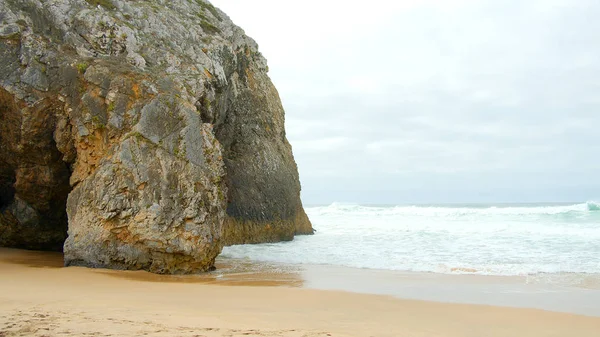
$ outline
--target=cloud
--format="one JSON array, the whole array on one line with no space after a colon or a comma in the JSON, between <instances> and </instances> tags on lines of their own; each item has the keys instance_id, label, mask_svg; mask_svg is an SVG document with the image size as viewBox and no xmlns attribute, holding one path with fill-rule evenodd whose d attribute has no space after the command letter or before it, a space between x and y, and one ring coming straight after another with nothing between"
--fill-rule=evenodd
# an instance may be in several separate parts
<instances>
[{"instance_id":1,"label":"cloud","mask_svg":"<svg viewBox=\"0 0 600 337\"><path fill-rule=\"evenodd\" d=\"M300 171L306 202L353 201L407 202L520 201L577 200L600 197L600 183L595 179L600 169L600 135L596 130L600 122L600 67L599 24L600 4L594 1L539 0L533 1L382 1L308 1L296 2L270 1L215 0L214 4L224 10L257 41L270 64L270 74L281 95L286 112L286 128Z\"/></svg>"},{"instance_id":2,"label":"cloud","mask_svg":"<svg viewBox=\"0 0 600 337\"><path fill-rule=\"evenodd\" d=\"M351 139L344 137L325 137L327 138L307 139L298 140L294 142L294 149L296 153L308 153L310 154L323 152L324 153L338 152L350 143Z\"/></svg>"}]
</instances>

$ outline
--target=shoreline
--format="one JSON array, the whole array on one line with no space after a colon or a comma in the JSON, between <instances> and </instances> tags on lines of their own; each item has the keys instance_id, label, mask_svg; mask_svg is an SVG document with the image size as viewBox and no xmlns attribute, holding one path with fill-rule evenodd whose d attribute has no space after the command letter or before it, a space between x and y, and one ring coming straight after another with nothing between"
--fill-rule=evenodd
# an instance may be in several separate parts
<instances>
[{"instance_id":1,"label":"shoreline","mask_svg":"<svg viewBox=\"0 0 600 337\"><path fill-rule=\"evenodd\" d=\"M340 290L315 290L328 282L339 282L342 276L349 285L363 282L357 275L332 272L325 279L323 270L310 268L308 273L292 268L288 270L265 270L262 274L248 267L230 266L232 272L197 276L165 276L136 271L118 271L75 267L61 268L60 254L0 249L0 336L75 336L93 332L95 336L121 335L178 336L372 336L542 336L555 335L596 336L600 328L600 317L594 317L532 309L470 304L447 303L398 298L385 294L365 294ZM432 284L464 284L462 280L433 277L422 286L426 288ZM371 281L380 284L383 279L395 284L399 279L389 279L380 275ZM489 280L478 280L466 284L489 284ZM414 277L402 276L414 285ZM226 271L227 265L221 264L221 270ZM319 274L321 284L315 283ZM374 277L372 272L365 276Z\"/></svg>"},{"instance_id":2,"label":"shoreline","mask_svg":"<svg viewBox=\"0 0 600 337\"><path fill-rule=\"evenodd\" d=\"M217 270L203 274L183 275L163 275L140 271L101 269L89 269L94 272L121 279L145 282L186 283L209 284L227 286L245 286L286 287L322 290L344 291L354 293L391 296L401 299L421 300L446 303L475 304L522 308L529 308L600 317L600 306L595 305L600 302L600 274L577 274L563 273L559 274L515 275L449 274L429 272L416 272L358 268L328 265L294 264L287 264L218 257L216 263ZM10 255L10 263L33 267L50 268L64 268L61 252L45 252L0 248L0 261L7 262Z\"/></svg>"},{"instance_id":3,"label":"shoreline","mask_svg":"<svg viewBox=\"0 0 600 337\"><path fill-rule=\"evenodd\" d=\"M400 299L419 300L445 303L474 304L518 308L528 308L590 316L600 317L600 274L565 274L511 275L449 274L426 272L414 272L359 268L327 265L295 264L287 264L218 257L215 271L202 274L188 275L167 275L155 274L144 271L135 271L104 269L88 269L92 272L119 279L144 282L205 284L224 286L280 287L335 291L363 294L391 296ZM7 256L11 256L10 263L39 268L63 268L62 253L52 252L45 252L0 248L0 262L7 262Z\"/></svg>"}]
</instances>

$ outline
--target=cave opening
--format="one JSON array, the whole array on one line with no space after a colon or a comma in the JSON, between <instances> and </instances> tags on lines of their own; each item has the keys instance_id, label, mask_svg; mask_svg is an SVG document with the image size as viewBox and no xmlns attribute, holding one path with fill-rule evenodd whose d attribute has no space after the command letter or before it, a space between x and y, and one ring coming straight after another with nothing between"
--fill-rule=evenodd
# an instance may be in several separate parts
<instances>
[{"instance_id":1,"label":"cave opening","mask_svg":"<svg viewBox=\"0 0 600 337\"><path fill-rule=\"evenodd\" d=\"M67 236L68 222L66 208L67 198L72 189L69 182L71 174L70 165L63 160L64 155L60 152L54 139L54 132L56 128L56 117L62 107L50 98L32 108L27 106L5 90L0 88L0 247L7 247L49 251L61 251Z\"/></svg>"},{"instance_id":2,"label":"cave opening","mask_svg":"<svg viewBox=\"0 0 600 337\"><path fill-rule=\"evenodd\" d=\"M11 104L10 96L7 92L0 88L0 214L12 203L15 193L14 183L15 185L15 173L12 167L10 167L7 161L9 160L9 151L7 148L7 138L10 137L7 126L11 112L15 110L14 104Z\"/></svg>"},{"instance_id":3,"label":"cave opening","mask_svg":"<svg viewBox=\"0 0 600 337\"><path fill-rule=\"evenodd\" d=\"M7 172L0 172L0 213L13 202L15 193L14 185L15 181L14 172L11 171Z\"/></svg>"}]
</instances>

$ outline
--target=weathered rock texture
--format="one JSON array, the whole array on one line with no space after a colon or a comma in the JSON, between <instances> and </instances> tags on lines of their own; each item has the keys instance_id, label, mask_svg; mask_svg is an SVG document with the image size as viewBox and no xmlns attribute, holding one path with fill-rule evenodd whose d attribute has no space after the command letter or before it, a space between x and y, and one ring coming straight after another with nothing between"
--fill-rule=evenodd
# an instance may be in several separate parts
<instances>
[{"instance_id":1,"label":"weathered rock texture","mask_svg":"<svg viewBox=\"0 0 600 337\"><path fill-rule=\"evenodd\" d=\"M313 231L299 199L300 185L290 146L285 137L284 114L278 94L267 75L267 65L255 42L231 22L227 16L204 0L173 0L137 1L110 0L0 0L0 246L55 250L64 249L66 264L145 270L162 273L185 273L208 270L225 244L291 240L294 234L309 234Z\"/></svg>"}]
</instances>

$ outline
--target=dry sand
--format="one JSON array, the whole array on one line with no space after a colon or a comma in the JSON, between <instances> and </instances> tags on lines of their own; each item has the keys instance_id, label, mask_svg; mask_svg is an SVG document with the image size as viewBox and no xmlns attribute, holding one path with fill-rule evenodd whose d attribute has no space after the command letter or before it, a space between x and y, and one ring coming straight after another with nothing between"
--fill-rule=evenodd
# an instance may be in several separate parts
<instances>
[{"instance_id":1,"label":"dry sand","mask_svg":"<svg viewBox=\"0 0 600 337\"><path fill-rule=\"evenodd\" d=\"M210 275L192 278L156 276L141 272L125 272L61 267L61 255L5 249L0 249L0 336L283 336L454 336L459 337L512 336L600 336L600 318L537 310L405 300L384 296L304 289L297 286L303 283L292 275L283 275L277 280L268 279L265 283L258 282L256 273L251 279L241 276L223 281Z\"/></svg>"}]
</instances>

